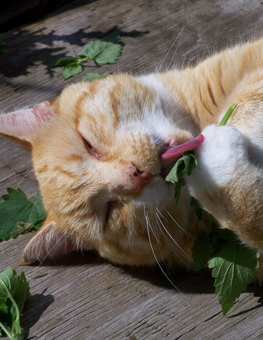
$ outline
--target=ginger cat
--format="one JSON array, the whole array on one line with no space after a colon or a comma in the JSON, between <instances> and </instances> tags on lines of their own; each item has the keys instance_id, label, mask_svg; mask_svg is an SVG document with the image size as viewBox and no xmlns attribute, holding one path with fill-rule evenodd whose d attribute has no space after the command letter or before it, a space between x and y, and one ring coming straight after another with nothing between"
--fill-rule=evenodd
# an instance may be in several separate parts
<instances>
[{"instance_id":1,"label":"ginger cat","mask_svg":"<svg viewBox=\"0 0 263 340\"><path fill-rule=\"evenodd\" d=\"M96 249L100 255L116 263L132 265L154 264L158 260L188 268L192 266L192 247L197 234L206 228L205 222L199 222L190 204L191 195L197 198L204 208L218 220L222 227L231 229L249 246L263 251L263 39L234 47L206 59L194 67L135 77L123 73L88 83L80 83L67 86L52 104L46 102L29 109L14 112L0 116L0 132L32 147L33 165L48 216L41 230L33 237L24 250L22 257L24 263L29 263L78 249ZM187 187L183 188L178 206L174 203L174 185L164 181L177 156L165 158L167 150L191 140L201 132L205 139L196 150L198 165L190 177L186 176ZM238 104L227 125L223 127L216 126L232 103Z\"/></svg>"}]
</instances>

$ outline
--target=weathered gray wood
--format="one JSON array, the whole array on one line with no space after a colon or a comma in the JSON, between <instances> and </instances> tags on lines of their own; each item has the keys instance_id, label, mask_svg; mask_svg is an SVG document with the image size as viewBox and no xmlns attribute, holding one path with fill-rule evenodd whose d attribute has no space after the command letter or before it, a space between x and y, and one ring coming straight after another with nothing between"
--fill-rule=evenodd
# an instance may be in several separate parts
<instances>
[{"instance_id":1,"label":"weathered gray wood","mask_svg":"<svg viewBox=\"0 0 263 340\"><path fill-rule=\"evenodd\" d=\"M93 253L70 254L52 262L46 262L39 266L17 266L23 248L32 235L27 234L0 244L0 271L10 265L19 271L24 270L30 282L31 294L26 304L22 324L28 332L29 337L43 340L58 339L198 339L263 339L263 320L262 293L255 286L243 294L226 317L222 316L217 297L213 293L213 282L208 273L174 275L173 281L180 291L175 290L157 269L143 268L139 269L118 267L108 263ZM79 80L82 76L66 81L62 79L61 70L52 68L56 61L63 56L74 56L90 38L95 38L117 25L121 32L124 45L122 56L116 64L99 68L100 73L126 71L136 74L158 69L195 62L206 55L232 43L260 36L263 28L263 6L259 1L223 0L189 0L144 0L116 1L99 0L88 4L84 1L78 1L52 14L45 20L7 32L2 38L9 44L9 53L0 59L0 79L1 83L0 106L2 112L7 112L21 107L30 106L45 100L52 100L66 84ZM21 187L31 199L36 194L37 186L32 170L29 153L5 138L0 137L0 193L4 195L6 187ZM94 68L88 68L87 72L92 72Z\"/></svg>"}]
</instances>

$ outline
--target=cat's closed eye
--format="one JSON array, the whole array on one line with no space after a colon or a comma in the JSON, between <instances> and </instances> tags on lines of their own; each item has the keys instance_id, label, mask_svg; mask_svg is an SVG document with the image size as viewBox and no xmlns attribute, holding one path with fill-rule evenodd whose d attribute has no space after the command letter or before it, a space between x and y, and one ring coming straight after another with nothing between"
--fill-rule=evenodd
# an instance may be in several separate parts
<instances>
[{"instance_id":1,"label":"cat's closed eye","mask_svg":"<svg viewBox=\"0 0 263 340\"><path fill-rule=\"evenodd\" d=\"M96 150L87 139L86 139L81 135L83 142L85 146L89 153L96 157L98 159L100 158L99 154Z\"/></svg>"}]
</instances>

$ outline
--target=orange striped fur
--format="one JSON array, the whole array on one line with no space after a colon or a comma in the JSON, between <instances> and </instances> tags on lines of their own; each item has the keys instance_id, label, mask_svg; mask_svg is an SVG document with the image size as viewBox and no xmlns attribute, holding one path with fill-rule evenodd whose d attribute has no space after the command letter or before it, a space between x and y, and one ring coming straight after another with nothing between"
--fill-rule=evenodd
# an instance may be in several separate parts
<instances>
[{"instance_id":1,"label":"orange striped fur","mask_svg":"<svg viewBox=\"0 0 263 340\"><path fill-rule=\"evenodd\" d=\"M239 45L208 58L194 67L137 77L124 74L115 75L89 83L79 83L66 87L52 105L46 103L23 114L28 126L19 128L15 122L19 112L9 114L11 123L3 115L0 122L1 133L31 144L33 164L48 215L46 223L25 249L23 255L24 262L38 261L55 253L49 249L56 247L56 239L63 236L63 240L71 240L64 246L64 251L78 249L96 249L100 255L116 263L133 265L154 264L157 259L188 268L192 267L191 248L198 233L206 228L205 223L198 221L190 205L190 193L196 197L207 210L215 216L222 226L234 230L247 245L263 250L263 177L261 157L263 153L263 39L253 42ZM161 162L160 156L168 147L189 141L204 129L205 143L197 152L201 167L186 179L188 186L183 189L179 204L175 207L174 186L163 179L173 164ZM237 129L226 127L221 130L215 129L215 136L221 144L219 130L227 136L233 135L233 140L237 146L237 153L222 143L222 162L220 150L215 156L215 165L209 170L205 164L206 150L214 143L211 124L217 124L232 102L239 104L228 123ZM46 251L37 253L35 244L41 247L46 234ZM231 151L236 160L233 164L224 156ZM224 183L224 174L220 166L228 172ZM235 170L231 177L230 162ZM59 247L58 253L63 253L63 247Z\"/></svg>"}]
</instances>

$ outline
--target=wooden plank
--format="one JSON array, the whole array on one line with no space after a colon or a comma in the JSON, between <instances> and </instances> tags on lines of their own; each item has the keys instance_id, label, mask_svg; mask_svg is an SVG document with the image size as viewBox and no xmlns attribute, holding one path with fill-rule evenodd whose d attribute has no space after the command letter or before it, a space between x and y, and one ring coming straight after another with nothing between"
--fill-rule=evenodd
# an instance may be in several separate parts
<instances>
[{"instance_id":1,"label":"wooden plank","mask_svg":"<svg viewBox=\"0 0 263 340\"><path fill-rule=\"evenodd\" d=\"M30 337L44 340L55 339L238 339L259 339L263 338L262 321L263 315L261 291L254 287L242 295L226 317L222 316L217 298L213 292L213 282L208 273L189 274L183 273L174 276L173 281L180 291L176 291L156 268L137 269L115 266L101 259L94 253L74 253L40 265L17 267L22 250L32 235L27 234L0 244L1 261L0 266L1 271L10 265L19 271L24 270L30 282L31 294L26 304L23 316L23 325ZM10 52L0 59L1 81L0 103L2 113L55 98L65 85L80 80L82 76L66 81L62 79L61 70L52 67L61 56L73 56L92 38L96 38L116 26L120 29L124 46L122 55L116 64L100 67L98 72L121 71L137 74L193 63L207 55L232 43L260 36L263 26L263 5L258 1L227 0L219 1L198 0L194 1L150 0L110 1L100 0L88 4L84 1L78 1L59 10L43 20L5 33L2 40L8 43ZM33 174L29 153L5 138L0 137L0 193L4 194L7 187L21 187L31 199L38 188ZM86 71L93 72L94 68L89 67Z\"/></svg>"}]
</instances>

